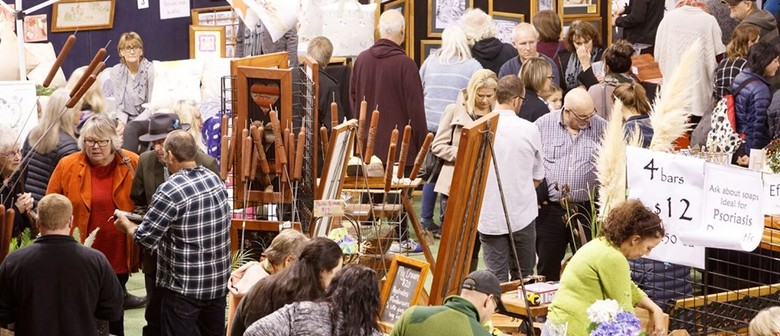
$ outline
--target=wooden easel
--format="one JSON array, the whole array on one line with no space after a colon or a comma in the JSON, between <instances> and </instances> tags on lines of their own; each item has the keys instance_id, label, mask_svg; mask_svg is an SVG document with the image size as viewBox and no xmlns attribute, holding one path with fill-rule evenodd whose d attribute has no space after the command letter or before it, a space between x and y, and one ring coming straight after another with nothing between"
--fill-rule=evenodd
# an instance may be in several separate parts
<instances>
[{"instance_id":1,"label":"wooden easel","mask_svg":"<svg viewBox=\"0 0 780 336\"><path fill-rule=\"evenodd\" d=\"M490 130L497 130L498 113L494 112L480 118L470 125L463 128L460 139L448 204L446 211L441 241L434 269L433 280L429 300L429 305L441 305L445 297L459 293L460 282L468 273L473 247L477 234L477 228L485 186L490 165L491 156L487 141L494 142L494 135Z\"/></svg>"}]
</instances>

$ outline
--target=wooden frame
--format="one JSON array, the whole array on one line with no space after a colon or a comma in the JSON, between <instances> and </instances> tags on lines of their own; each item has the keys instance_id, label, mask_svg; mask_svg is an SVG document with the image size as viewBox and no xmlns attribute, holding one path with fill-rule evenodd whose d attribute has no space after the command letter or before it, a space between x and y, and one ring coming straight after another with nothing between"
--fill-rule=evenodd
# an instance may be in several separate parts
<instances>
[{"instance_id":1,"label":"wooden frame","mask_svg":"<svg viewBox=\"0 0 780 336\"><path fill-rule=\"evenodd\" d=\"M414 21L409 19L413 16L410 14L414 12L414 0L393 0L388 2L380 3L380 15L387 10L396 10L400 9L403 15L405 23L405 37L404 44L400 47L404 49L409 57L413 59L414 53ZM378 36L378 32L379 16L376 19L376 24L377 38Z\"/></svg>"},{"instance_id":2,"label":"wooden frame","mask_svg":"<svg viewBox=\"0 0 780 336\"><path fill-rule=\"evenodd\" d=\"M557 0L558 2L559 13L561 13L562 17L567 19L575 17L600 17L601 13L601 0Z\"/></svg>"},{"instance_id":3,"label":"wooden frame","mask_svg":"<svg viewBox=\"0 0 780 336\"><path fill-rule=\"evenodd\" d=\"M457 22L465 11L471 8L474 8L474 0L428 0L427 34L428 37L441 37L441 35L446 26L439 27L437 23L440 13L438 10L440 3L450 2L446 4L442 4L443 8L453 9L454 11L450 13L450 17L444 17L444 19L453 19L448 22L444 22L444 24L448 23L452 24L453 23L457 24ZM459 8L456 8L454 1L460 4L464 4L463 12L458 13Z\"/></svg>"},{"instance_id":4,"label":"wooden frame","mask_svg":"<svg viewBox=\"0 0 780 336\"><path fill-rule=\"evenodd\" d=\"M192 25L201 26L221 26L225 27L225 56L230 58L235 57L235 50L239 21L239 17L233 10L231 6L216 6L218 7L197 8L191 10L191 15Z\"/></svg>"},{"instance_id":5,"label":"wooden frame","mask_svg":"<svg viewBox=\"0 0 780 336\"><path fill-rule=\"evenodd\" d=\"M353 119L336 126L332 128L329 142L329 146L323 164L322 173L315 197L316 200L327 200L340 199L341 192L346 174L347 164L351 155L357 129L357 120ZM320 220L316 220L310 227L310 235L313 237L327 237L332 221L332 217L321 217Z\"/></svg>"},{"instance_id":6,"label":"wooden frame","mask_svg":"<svg viewBox=\"0 0 780 336\"><path fill-rule=\"evenodd\" d=\"M421 40L420 42L421 62L423 62L429 57L432 52L441 47L442 41L440 40L433 40L427 39L429 40Z\"/></svg>"},{"instance_id":7,"label":"wooden frame","mask_svg":"<svg viewBox=\"0 0 780 336\"><path fill-rule=\"evenodd\" d=\"M462 129L453 176L469 176L470 178L453 179L448 202L440 245L436 262L429 300L429 305L441 305L445 297L458 293L461 280L468 274L472 251L477 234L477 229L491 157L487 141L494 141L494 136L498 121L498 112L493 112L482 117Z\"/></svg>"},{"instance_id":8,"label":"wooden frame","mask_svg":"<svg viewBox=\"0 0 780 336\"><path fill-rule=\"evenodd\" d=\"M514 27L520 23L525 22L525 14L494 11L491 0L489 8L489 14L493 19L496 26L496 37L503 42L512 44Z\"/></svg>"},{"instance_id":9,"label":"wooden frame","mask_svg":"<svg viewBox=\"0 0 780 336\"><path fill-rule=\"evenodd\" d=\"M239 250L241 245L241 232L245 223L245 232L269 232L276 233L281 232L279 222L275 221L249 220L237 219L235 218L231 220L230 234L231 236L231 251L234 252ZM300 223L294 223L292 227L293 230L301 231L301 227ZM270 240L266 242L270 246ZM247 240L246 234L244 240Z\"/></svg>"},{"instance_id":10,"label":"wooden frame","mask_svg":"<svg viewBox=\"0 0 780 336\"><path fill-rule=\"evenodd\" d=\"M258 66L280 66L280 62L284 62L284 67L287 66L287 52L273 54L247 58L231 62L231 73L236 76L235 88L236 102L234 106L234 114L231 145L229 149L233 151L233 163L240 162L243 144L240 140L241 129L249 129L249 120L257 120L266 124L269 120L267 114L263 115L264 111L255 105L250 96L251 81L262 81L264 85L279 86L279 95L277 100L273 103L278 110L278 117L282 128L292 123L292 70L284 68L262 68ZM235 188L234 201L234 208L244 208L245 193L249 202L270 203L290 203L292 199L291 193L269 192L253 189L246 192L246 182L240 178L244 174L240 164L235 164L233 171ZM273 160L269 156L268 161L272 175L277 171ZM286 183L283 188L290 188Z\"/></svg>"},{"instance_id":11,"label":"wooden frame","mask_svg":"<svg viewBox=\"0 0 780 336\"><path fill-rule=\"evenodd\" d=\"M34 42L48 41L48 32L47 24L48 18L46 14L42 14L38 15L30 15L24 17L24 39L25 43Z\"/></svg>"},{"instance_id":12,"label":"wooden frame","mask_svg":"<svg viewBox=\"0 0 780 336\"><path fill-rule=\"evenodd\" d=\"M190 59L201 58L223 58L226 54L226 39L225 26L203 26L189 25L189 55Z\"/></svg>"},{"instance_id":13,"label":"wooden frame","mask_svg":"<svg viewBox=\"0 0 780 336\"><path fill-rule=\"evenodd\" d=\"M380 303L380 321L386 332L390 332L393 326L402 313L409 307L419 304L419 299L425 284L425 279L429 270L429 264L426 262L396 254L393 259L389 270L386 276L384 284L382 288ZM401 302L402 306L397 306L391 311L386 310L388 302L393 295L396 281L399 269L410 269L419 273L419 277L412 293L410 300ZM409 288L402 283L400 286ZM404 307L405 303L409 305Z\"/></svg>"},{"instance_id":14,"label":"wooden frame","mask_svg":"<svg viewBox=\"0 0 780 336\"><path fill-rule=\"evenodd\" d=\"M53 4L51 28L51 32L59 32L111 29L113 28L114 14L116 5L114 0L64 0Z\"/></svg>"},{"instance_id":15,"label":"wooden frame","mask_svg":"<svg viewBox=\"0 0 780 336\"><path fill-rule=\"evenodd\" d=\"M530 5L530 16L533 17L541 10L552 10L558 12L556 9L557 5L557 0L531 0Z\"/></svg>"}]
</instances>

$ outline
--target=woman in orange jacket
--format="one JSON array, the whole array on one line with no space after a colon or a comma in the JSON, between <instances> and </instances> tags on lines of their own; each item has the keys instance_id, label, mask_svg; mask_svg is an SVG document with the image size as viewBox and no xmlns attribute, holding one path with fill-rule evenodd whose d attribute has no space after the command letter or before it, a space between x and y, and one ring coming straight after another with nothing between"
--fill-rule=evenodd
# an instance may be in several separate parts
<instances>
[{"instance_id":1,"label":"woman in orange jacket","mask_svg":"<svg viewBox=\"0 0 780 336\"><path fill-rule=\"evenodd\" d=\"M110 219L115 210L132 211L134 204L130 197L130 191L134 174L138 163L138 155L121 149L121 139L116 135L116 122L103 115L98 115L87 120L82 128L78 143L80 151L69 155L60 160L51 177L46 193L57 193L65 195L73 205L73 226L79 229L82 242L94 230L99 229L92 247L104 253L124 288L130 274L138 270L138 250L127 235L117 230ZM123 335L123 318L118 321L109 321L110 334Z\"/></svg>"}]
</instances>

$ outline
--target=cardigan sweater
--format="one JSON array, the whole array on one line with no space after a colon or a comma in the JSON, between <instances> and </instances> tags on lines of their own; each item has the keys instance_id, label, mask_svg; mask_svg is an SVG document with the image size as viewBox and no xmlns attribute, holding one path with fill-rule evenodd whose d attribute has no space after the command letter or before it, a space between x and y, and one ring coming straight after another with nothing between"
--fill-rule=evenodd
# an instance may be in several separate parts
<instances>
[{"instance_id":1,"label":"cardigan sweater","mask_svg":"<svg viewBox=\"0 0 780 336\"><path fill-rule=\"evenodd\" d=\"M420 76L422 81L425 112L428 131L435 132L446 107L456 101L459 93L466 88L470 79L474 73L482 68L479 62L474 59L470 59L464 62L453 64L445 64L436 56L430 56L423 64L420 69Z\"/></svg>"},{"instance_id":2,"label":"cardigan sweater","mask_svg":"<svg viewBox=\"0 0 780 336\"><path fill-rule=\"evenodd\" d=\"M562 274L559 288L549 308L548 320L557 323L568 322L567 336L583 336L588 335L587 328L590 323L586 311L596 300L609 299L616 300L621 308L626 311L633 312L635 305L646 295L631 280L628 260L618 249L602 237L589 242L577 251Z\"/></svg>"}]
</instances>

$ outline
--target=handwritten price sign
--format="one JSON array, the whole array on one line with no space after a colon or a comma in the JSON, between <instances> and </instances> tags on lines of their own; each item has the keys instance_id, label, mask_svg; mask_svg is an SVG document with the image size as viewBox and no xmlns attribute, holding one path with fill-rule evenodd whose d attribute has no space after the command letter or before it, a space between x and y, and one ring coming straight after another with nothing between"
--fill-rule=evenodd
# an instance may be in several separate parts
<instances>
[{"instance_id":1,"label":"handwritten price sign","mask_svg":"<svg viewBox=\"0 0 780 336\"><path fill-rule=\"evenodd\" d=\"M680 237L684 232L700 228L703 201L704 169L705 161L701 159L659 152L633 147L627 147L627 169L629 197L638 199L662 218L667 233L661 243L646 257L656 260L700 268L704 268L705 250L703 246L685 245Z\"/></svg>"}]
</instances>

